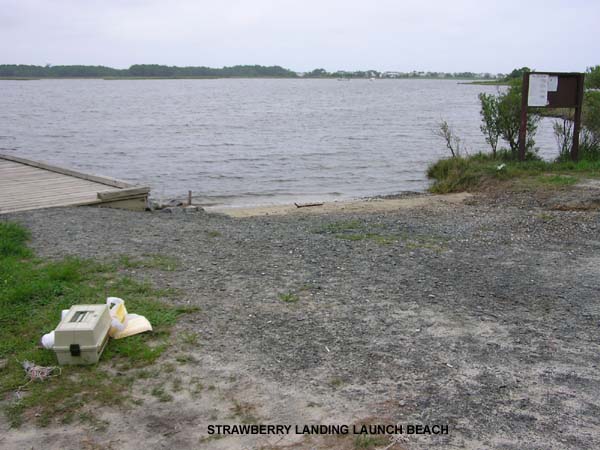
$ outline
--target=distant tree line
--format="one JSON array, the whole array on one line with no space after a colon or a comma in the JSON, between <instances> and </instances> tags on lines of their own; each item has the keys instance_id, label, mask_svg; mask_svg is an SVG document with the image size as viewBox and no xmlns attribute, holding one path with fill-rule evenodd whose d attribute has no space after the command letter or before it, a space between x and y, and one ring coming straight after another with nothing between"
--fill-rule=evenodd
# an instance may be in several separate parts
<instances>
[{"instance_id":1,"label":"distant tree line","mask_svg":"<svg viewBox=\"0 0 600 450\"><path fill-rule=\"evenodd\" d=\"M474 79L492 80L504 78L504 74L481 73L467 72L455 72L451 73L445 72L418 71L404 72L389 71L381 72L376 70L358 71L342 71L328 72L322 68L318 68L304 74L303 77L314 78L425 78L446 79Z\"/></svg>"},{"instance_id":2,"label":"distant tree line","mask_svg":"<svg viewBox=\"0 0 600 450\"><path fill-rule=\"evenodd\" d=\"M243 65L222 68L198 67L181 67L152 64L145 65L133 65L127 69L116 69L104 66L64 65L60 66L12 65L0 65L0 77L11 78L94 78L121 77L155 77L159 78L194 77L274 77L289 78L296 77L297 73L278 66Z\"/></svg>"},{"instance_id":3,"label":"distant tree line","mask_svg":"<svg viewBox=\"0 0 600 450\"><path fill-rule=\"evenodd\" d=\"M320 68L304 73L298 73L279 66L241 65L219 68L200 66L181 67L152 64L135 64L126 69L119 69L103 66L73 65L47 65L43 66L31 65L6 65L0 65L0 77L5 78L122 78L132 77L145 78L187 78L258 77L289 78L301 77L310 78L433 78L478 79L497 79L505 76L501 74L462 72L453 73L437 72L420 72L416 71L408 72L382 72L374 70L356 71L339 71L329 72L324 69Z\"/></svg>"}]
</instances>

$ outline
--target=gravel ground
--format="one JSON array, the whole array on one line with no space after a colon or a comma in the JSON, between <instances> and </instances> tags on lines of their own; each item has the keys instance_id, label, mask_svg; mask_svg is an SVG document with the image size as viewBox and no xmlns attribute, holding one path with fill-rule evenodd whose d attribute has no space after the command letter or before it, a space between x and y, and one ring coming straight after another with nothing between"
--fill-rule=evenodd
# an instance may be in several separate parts
<instances>
[{"instance_id":1,"label":"gravel ground","mask_svg":"<svg viewBox=\"0 0 600 450\"><path fill-rule=\"evenodd\" d=\"M171 403L151 404L130 412L103 411L111 424L106 432L90 434L84 428L51 427L42 431L31 428L15 432L5 430L5 445L21 443L66 449L74 437L102 448L137 448L141 439L150 448L344 448L327 438L297 436L208 438L207 424L239 423L243 408L259 423L289 424L358 422L449 425L449 435L404 436L400 446L405 449L469 448L528 449L600 449L600 301L598 290L600 259L600 222L597 209L598 189L590 187L537 193L481 194L459 205L439 205L379 213L304 215L234 219L220 214L138 213L99 208L53 209L3 216L23 223L32 230L34 248L40 256L58 258L68 255L107 259L120 255L164 254L180 260L177 271L135 270L133 276L180 289L176 302L201 306L201 313L181 320L178 330L198 332L201 344L192 351L195 361L176 369L186 376L199 376L216 389L197 399L183 392ZM236 404L238 419L226 413ZM284 302L279 295L288 293L294 302Z\"/></svg>"}]
</instances>

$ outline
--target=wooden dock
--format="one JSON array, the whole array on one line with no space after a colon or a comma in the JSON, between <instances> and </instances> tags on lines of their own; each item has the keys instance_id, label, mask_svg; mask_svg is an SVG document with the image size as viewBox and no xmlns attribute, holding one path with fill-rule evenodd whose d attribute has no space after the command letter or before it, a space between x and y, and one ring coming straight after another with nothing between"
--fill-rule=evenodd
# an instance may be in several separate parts
<instances>
[{"instance_id":1,"label":"wooden dock","mask_svg":"<svg viewBox=\"0 0 600 450\"><path fill-rule=\"evenodd\" d=\"M136 210L142 210L146 208L147 199L150 188L141 186L136 186L116 179L84 173L10 155L0 155L0 214L52 207L90 205Z\"/></svg>"}]
</instances>

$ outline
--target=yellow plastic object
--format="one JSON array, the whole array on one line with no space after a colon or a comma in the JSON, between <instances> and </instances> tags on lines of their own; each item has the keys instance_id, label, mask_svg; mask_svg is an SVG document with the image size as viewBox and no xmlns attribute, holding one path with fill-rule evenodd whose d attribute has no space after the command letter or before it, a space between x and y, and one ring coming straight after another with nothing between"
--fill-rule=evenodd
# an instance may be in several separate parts
<instances>
[{"instance_id":1,"label":"yellow plastic object","mask_svg":"<svg viewBox=\"0 0 600 450\"><path fill-rule=\"evenodd\" d=\"M111 327L109 331L109 336L114 338L117 333L122 332L126 328L127 322L127 311L123 300L119 298L115 297L108 297L106 302L108 307L110 308L111 323Z\"/></svg>"},{"instance_id":2,"label":"yellow plastic object","mask_svg":"<svg viewBox=\"0 0 600 450\"><path fill-rule=\"evenodd\" d=\"M135 314L128 314L127 319L128 317L127 324L124 330L116 333L113 337L115 339L120 339L147 331L152 331L152 327L149 321L143 316Z\"/></svg>"},{"instance_id":3,"label":"yellow plastic object","mask_svg":"<svg viewBox=\"0 0 600 450\"><path fill-rule=\"evenodd\" d=\"M119 339L141 333L147 331L151 331L152 327L150 323L145 317L135 314L128 314L123 300L116 297L109 297L107 300L107 304L110 308L111 322L111 327L109 331L110 338Z\"/></svg>"}]
</instances>

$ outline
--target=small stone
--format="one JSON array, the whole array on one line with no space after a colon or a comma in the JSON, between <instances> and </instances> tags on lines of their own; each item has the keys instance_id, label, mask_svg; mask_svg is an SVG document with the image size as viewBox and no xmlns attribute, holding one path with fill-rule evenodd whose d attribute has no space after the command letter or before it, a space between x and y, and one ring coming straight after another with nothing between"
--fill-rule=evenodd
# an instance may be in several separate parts
<instances>
[{"instance_id":1,"label":"small stone","mask_svg":"<svg viewBox=\"0 0 600 450\"><path fill-rule=\"evenodd\" d=\"M6 359L0 359L0 370L4 370L8 365L8 360Z\"/></svg>"}]
</instances>

